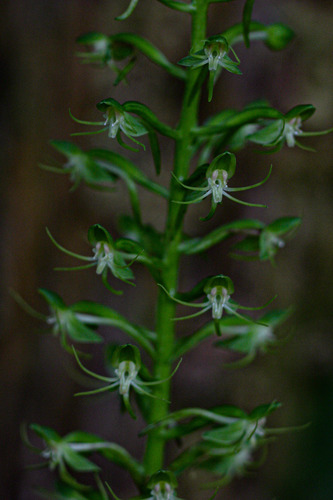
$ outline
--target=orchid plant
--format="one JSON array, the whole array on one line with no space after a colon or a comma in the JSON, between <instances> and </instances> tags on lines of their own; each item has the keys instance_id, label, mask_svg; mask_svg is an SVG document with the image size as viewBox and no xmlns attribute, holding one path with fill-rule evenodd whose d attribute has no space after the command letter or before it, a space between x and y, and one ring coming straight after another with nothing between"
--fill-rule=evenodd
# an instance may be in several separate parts
<instances>
[{"instance_id":1,"label":"orchid plant","mask_svg":"<svg viewBox=\"0 0 333 500\"><path fill-rule=\"evenodd\" d=\"M179 122L173 126L165 124L147 105L134 101L120 102L105 95L96 108L103 116L101 121L82 120L69 113L76 125L90 128L73 132L72 136L105 133L105 148L84 150L67 140L53 140L50 145L65 158L62 164L40 165L54 173L68 174L75 190L82 183L93 189L112 193L120 180L126 184L132 213L122 217L118 236L96 222L87 232L88 254L82 255L62 245L51 229L46 230L52 244L72 258L83 261L83 265L58 269L65 271L95 270L106 290L115 296L123 294L130 285L135 286L135 265L146 267L155 283L158 296L156 307L156 322L153 330L128 320L114 309L96 302L84 300L69 305L55 292L44 288L39 291L49 307L49 314L40 313L15 294L17 301L31 314L48 326L72 360L83 384L94 388L77 392L76 396L84 397L117 392L124 410L134 419L140 414L145 423L141 433L145 440L145 450L142 459L135 458L122 445L82 431L75 431L62 437L53 429L36 424L22 430L24 442L58 478L55 492L38 491L44 498L90 500L119 499L112 480L93 460L96 453L127 471L137 489L132 499L175 500L189 497L182 489L182 476L190 470L205 469L208 478L197 487L209 489L200 498L218 498L224 485L260 465L272 436L287 430L267 427L269 417L280 405L274 400L248 411L218 402L214 408L183 408L170 412L171 384L181 371L180 360L210 337L214 348L236 354L231 366L240 367L253 361L258 352L265 353L277 348L282 341L275 331L290 316L290 308L265 310L260 317L244 315L242 311L260 310L269 306L274 299L259 307L242 306L232 298L236 288L228 270L220 262L216 262L216 275L205 274L192 290L181 292L179 285L180 258L204 252L231 239L231 255L234 259L269 261L274 265L279 252L301 223L299 216L282 217L267 223L257 219L223 220L224 204L234 203L264 209L265 203L254 203L234 197L234 193L258 188L268 181L272 173L272 165L264 178L249 186L236 187L236 153L254 143L274 153L284 146L311 149L300 140L333 131L305 132L303 126L316 110L312 105L297 105L285 114L264 102L254 102L240 110L216 109L214 114L201 122L199 118L200 98L212 100L226 71L241 79L241 63L234 49L236 44L260 40L271 50L283 50L293 38L293 30L280 23L266 25L251 19L254 0L244 1L242 21L230 27L221 26L219 33L207 37L207 15L210 4L223 4L226 0L156 0L165 6L191 17L191 51L177 63L170 62L162 52L149 41L133 33L108 34L93 32L80 36L78 42L83 49L77 54L83 63L96 64L115 75L114 86L126 81L131 91L130 72L140 53L185 84ZM126 154L127 150L144 155L147 162L152 162L157 176L164 168L159 142L160 135L175 143L173 168L166 187L151 179ZM201 221L209 221L217 211L223 222L200 237L185 234L184 219L191 204L204 203L210 197L210 211ZM165 231L159 231L144 222L137 186L156 194L157 202L167 201ZM105 365L95 372L89 368L89 355L84 348L91 343L104 344L103 334L97 331L100 326L116 328L123 332L126 339L122 345L105 345ZM185 336L177 336L177 322L202 315L207 323L189 329ZM140 4L137 0L131 0L126 10L118 15L116 21L125 21ZM179 447L179 454L171 459L166 452L167 443L173 439ZM176 311L177 304L197 309L195 313L183 316ZM124 155L112 150L114 138L124 150ZM148 139L150 152L138 138ZM43 446L34 445L34 440L43 441ZM208 78L208 96L204 86ZM237 171L243 167L240 160Z\"/></svg>"}]
</instances>

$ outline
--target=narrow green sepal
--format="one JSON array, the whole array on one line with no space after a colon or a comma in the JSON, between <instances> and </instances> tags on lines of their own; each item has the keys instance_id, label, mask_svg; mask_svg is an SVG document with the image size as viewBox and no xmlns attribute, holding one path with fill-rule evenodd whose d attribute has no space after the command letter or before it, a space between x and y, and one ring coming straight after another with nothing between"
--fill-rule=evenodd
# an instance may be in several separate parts
<instances>
[{"instance_id":1,"label":"narrow green sepal","mask_svg":"<svg viewBox=\"0 0 333 500\"><path fill-rule=\"evenodd\" d=\"M267 34L267 38L264 43L272 50L278 50L276 51L282 50L292 41L295 35L292 29L285 25L281 23L276 23L269 25L266 29Z\"/></svg>"},{"instance_id":2,"label":"narrow green sepal","mask_svg":"<svg viewBox=\"0 0 333 500\"><path fill-rule=\"evenodd\" d=\"M133 12L138 3L139 0L131 0L129 5L125 12L119 16L118 16L114 19L121 21L126 20Z\"/></svg>"}]
</instances>

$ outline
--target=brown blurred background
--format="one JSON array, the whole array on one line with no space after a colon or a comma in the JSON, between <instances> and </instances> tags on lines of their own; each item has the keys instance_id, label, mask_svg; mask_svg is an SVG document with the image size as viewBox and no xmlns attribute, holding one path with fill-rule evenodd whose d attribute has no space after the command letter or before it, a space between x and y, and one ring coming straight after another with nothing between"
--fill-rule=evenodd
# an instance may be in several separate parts
<instances>
[{"instance_id":1,"label":"brown blurred background","mask_svg":"<svg viewBox=\"0 0 333 500\"><path fill-rule=\"evenodd\" d=\"M127 314L133 320L152 326L154 313L150 305L157 292L148 273L134 266L138 287L125 292L123 298L110 297L93 271L73 273L53 273L54 266L70 265L74 262L54 248L45 233L45 225L68 248L85 254L90 251L85 242L87 228L97 221L116 233L117 215L129 210L123 185L114 195L99 194L82 187L70 194L68 177L53 175L37 168L38 162L49 163L52 152L47 142L51 139L67 139L79 127L68 117L68 107L78 117L90 120L101 119L94 107L97 101L111 96L119 100L142 100L169 124L176 123L181 101L182 86L141 56L128 78L129 84L113 88L109 71L80 64L75 56L77 36L88 31L114 32L133 31L151 40L175 62L188 53L189 22L186 15L169 10L154 0L141 0L132 17L122 24L113 19L126 9L128 0L15 0L1 3L3 27L0 32L2 64L1 150L4 156L0 173L1 185L1 309L0 366L1 380L0 453L1 465L0 498L6 500L34 500L33 486L52 486L52 476L47 472L26 471L23 466L39 461L20 444L19 425L23 421L52 426L62 435L77 428L96 433L127 446L138 457L144 442L135 435L143 426L120 414L116 396L99 400L73 399L77 384L70 378L72 361L60 348L58 340L39 333L41 325L23 312L10 297L8 290L13 288L38 310L48 312L36 289L43 287L56 291L68 304L80 299L99 300ZM185 227L193 236L235 217L256 217L268 222L283 215L303 216L302 227L279 255L275 269L268 263L237 263L227 257L227 246L220 245L205 258L184 259L182 281L183 289L197 281L197 268L230 275L236 284L238 301L249 304L262 303L277 292L277 308L294 305L295 313L281 333L292 337L276 354L258 357L251 366L238 371L228 371L223 368L223 352L211 349L211 341L185 358L176 378L172 408L201 404L207 407L225 403L238 404L247 410L276 398L284 405L270 420L270 425L285 426L313 422L307 431L283 436L271 445L267 462L255 477L237 480L216 498L256 500L280 499L327 500L333 497L333 427L332 319L333 243L332 219L333 211L333 154L332 135L306 141L318 150L317 155L296 149L284 149L275 156L258 154L253 147L238 155L237 185L252 183L264 177L270 162L274 167L270 181L250 198L269 204L268 210L247 209L227 203L204 228L198 220L205 209L202 205L190 208ZM253 43L250 52L238 45L244 78L224 73L215 90L213 104L202 103L202 117L225 107L241 108L252 100L265 97L284 113L296 104L312 103L318 110L306 128L322 130L333 125L333 3L327 0L256 0L253 18L266 23L284 21L296 31L296 38L284 52L272 53L260 43ZM209 35L216 34L240 19L243 1L211 6ZM163 228L165 204L140 190L146 221ZM125 498L134 494L127 477L117 469L107 466L105 476L120 497ZM193 500L207 498L206 494L195 490L189 475L179 489L179 496ZM96 145L112 147L105 135L79 139L78 143L86 148ZM172 145L163 142L164 184L169 180ZM135 157L143 170L154 176L148 151ZM106 340L126 341L120 332L105 330ZM101 350L94 347L97 372L102 358ZM190 325L183 323L179 328L185 333Z\"/></svg>"}]
</instances>

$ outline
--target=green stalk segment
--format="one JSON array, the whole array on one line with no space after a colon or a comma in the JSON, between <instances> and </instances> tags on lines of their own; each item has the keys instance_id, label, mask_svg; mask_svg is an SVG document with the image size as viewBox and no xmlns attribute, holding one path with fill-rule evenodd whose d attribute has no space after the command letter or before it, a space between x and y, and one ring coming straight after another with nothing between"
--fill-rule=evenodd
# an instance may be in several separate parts
<instances>
[{"instance_id":1,"label":"green stalk segment","mask_svg":"<svg viewBox=\"0 0 333 500\"><path fill-rule=\"evenodd\" d=\"M199 70L192 69L187 72L182 110L178 128L179 137L175 142L174 174L178 178L186 178L188 174L191 160L191 129L196 126L197 120L200 91L193 95L193 90ZM157 311L156 330L157 334L156 349L156 362L154 368L154 375L156 379L167 379L172 371L172 361L175 342L175 325L171 320L175 315L175 304L164 291L160 289L157 305ZM171 293L177 289L179 269L179 247L182 231L183 217L185 212L183 206L169 201L169 209L166 227L166 235L164 259L164 265L161 275L161 282ZM150 476L160 469L164 467L165 440L159 437L157 432L152 431L148 436L144 461L146 474ZM192 21L192 46L194 51L198 49L201 41L205 39L207 18L208 0L194 0L193 4ZM149 424L168 416L170 395L170 380L167 381L157 386L154 393L159 399L152 399ZM170 200L180 200L182 196L182 190L172 176L170 190Z\"/></svg>"}]
</instances>

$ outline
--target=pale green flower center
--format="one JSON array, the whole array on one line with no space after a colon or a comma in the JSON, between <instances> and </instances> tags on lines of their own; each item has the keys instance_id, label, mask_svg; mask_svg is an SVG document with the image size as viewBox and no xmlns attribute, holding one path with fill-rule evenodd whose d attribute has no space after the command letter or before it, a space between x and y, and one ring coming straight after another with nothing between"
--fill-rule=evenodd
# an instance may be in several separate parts
<instances>
[{"instance_id":1,"label":"pale green flower center","mask_svg":"<svg viewBox=\"0 0 333 500\"><path fill-rule=\"evenodd\" d=\"M205 55L206 55L208 59L209 71L216 71L221 61L226 53L225 46L226 45L220 42L211 42L213 43L206 44L204 48Z\"/></svg>"},{"instance_id":2,"label":"pale green flower center","mask_svg":"<svg viewBox=\"0 0 333 500\"><path fill-rule=\"evenodd\" d=\"M213 319L221 319L223 313L223 309L225 305L230 297L228 293L226 288L221 286L214 286L211 290L207 296L208 299L212 305L212 315Z\"/></svg>"},{"instance_id":3,"label":"pale green flower center","mask_svg":"<svg viewBox=\"0 0 333 500\"><path fill-rule=\"evenodd\" d=\"M214 203L221 203L223 195L223 191L227 186L228 173L224 170L220 170L216 169L208 179L208 185L212 192L212 195Z\"/></svg>"},{"instance_id":4,"label":"pale green flower center","mask_svg":"<svg viewBox=\"0 0 333 500\"><path fill-rule=\"evenodd\" d=\"M123 113L114 109L113 107L109 107L106 112L104 116L106 119L104 123L104 125L108 125L109 127L108 136L111 138L115 138L120 130L124 124L124 120L125 120Z\"/></svg>"},{"instance_id":5,"label":"pale green flower center","mask_svg":"<svg viewBox=\"0 0 333 500\"><path fill-rule=\"evenodd\" d=\"M302 133L301 129L302 121L300 117L295 117L285 124L285 132L284 132L287 144L290 148L295 146L295 136L297 136L301 134Z\"/></svg>"},{"instance_id":6,"label":"pale green flower center","mask_svg":"<svg viewBox=\"0 0 333 500\"><path fill-rule=\"evenodd\" d=\"M95 53L98 54L103 55L107 52L109 43L107 39L103 39L96 41L92 44L92 48Z\"/></svg>"},{"instance_id":7,"label":"pale green flower center","mask_svg":"<svg viewBox=\"0 0 333 500\"><path fill-rule=\"evenodd\" d=\"M114 264L114 254L107 243L104 243L98 242L95 247L94 252L94 259L97 260L97 266L96 273L98 274L102 274L105 268L109 267L111 270Z\"/></svg>"},{"instance_id":8,"label":"pale green flower center","mask_svg":"<svg viewBox=\"0 0 333 500\"><path fill-rule=\"evenodd\" d=\"M120 395L127 395L129 391L130 387L132 383L135 379L137 377L138 371L134 362L125 360L120 363L117 369L115 369L115 373L119 378L119 391Z\"/></svg>"},{"instance_id":9,"label":"pale green flower center","mask_svg":"<svg viewBox=\"0 0 333 500\"><path fill-rule=\"evenodd\" d=\"M156 484L151 492L153 500L175 500L174 490L173 489L169 483L161 482L160 482Z\"/></svg>"}]
</instances>

